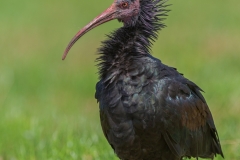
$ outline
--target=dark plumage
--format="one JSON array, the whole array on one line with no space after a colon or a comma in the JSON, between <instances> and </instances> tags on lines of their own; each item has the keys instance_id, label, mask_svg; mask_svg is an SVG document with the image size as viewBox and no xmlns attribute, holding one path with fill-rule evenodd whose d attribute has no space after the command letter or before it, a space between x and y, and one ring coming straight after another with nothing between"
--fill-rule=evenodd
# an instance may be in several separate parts
<instances>
[{"instance_id":1,"label":"dark plumage","mask_svg":"<svg viewBox=\"0 0 240 160\"><path fill-rule=\"evenodd\" d=\"M100 57L98 59L100 80L96 86L96 92L95 96L99 103L101 123L104 134L106 138L120 159L125 160L179 160L185 157L192 157L213 158L218 154L223 156L216 128L210 111L199 87L189 80L183 77L176 69L163 64L157 59L150 55L150 48L152 43L157 37L157 31L164 27L162 21L167 12L166 7L163 0L115 0L113 5L80 31L77 34L72 40L66 50L63 59L64 59L68 51L77 40L88 31L97 26L112 19L117 19L125 24L124 26L110 34L99 50Z\"/></svg>"}]
</instances>

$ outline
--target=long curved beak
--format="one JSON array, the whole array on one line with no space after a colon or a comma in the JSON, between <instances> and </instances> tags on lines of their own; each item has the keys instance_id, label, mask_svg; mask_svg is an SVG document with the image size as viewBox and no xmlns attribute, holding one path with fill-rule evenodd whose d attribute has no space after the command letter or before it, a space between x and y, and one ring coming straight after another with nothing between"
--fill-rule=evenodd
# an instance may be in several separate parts
<instances>
[{"instance_id":1,"label":"long curved beak","mask_svg":"<svg viewBox=\"0 0 240 160\"><path fill-rule=\"evenodd\" d=\"M86 33L96 27L104 23L117 18L116 9L114 2L110 7L101 14L98 16L83 28L74 36L70 42L65 50L64 55L63 53L62 60L64 60L65 59L68 53L71 48L79 38L80 38Z\"/></svg>"}]
</instances>

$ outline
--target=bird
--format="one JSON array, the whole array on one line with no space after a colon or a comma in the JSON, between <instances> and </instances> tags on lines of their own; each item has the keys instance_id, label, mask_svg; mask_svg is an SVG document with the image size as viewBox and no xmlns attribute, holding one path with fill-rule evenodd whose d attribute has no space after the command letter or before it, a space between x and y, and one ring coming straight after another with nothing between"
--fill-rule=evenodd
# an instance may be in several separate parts
<instances>
[{"instance_id":1,"label":"bird","mask_svg":"<svg viewBox=\"0 0 240 160\"><path fill-rule=\"evenodd\" d=\"M165 27L163 21L166 17L169 11L167 1L163 0L115 0L108 8L79 31L72 39L66 48L62 57L63 61L71 48L79 38L94 28L109 21L116 19L124 25L107 35L107 40L103 41L101 46L98 50L99 57L97 58L99 74L99 80L96 85L96 90L95 97L99 104L100 120L103 132L105 137L120 160L179 160L187 158L200 158L213 159L218 155L224 158L217 130L215 126L213 118L205 99L202 94L202 89L193 82L186 78L174 68L164 64L158 59L152 56L151 49L153 42L157 40L159 31Z\"/></svg>"}]
</instances>

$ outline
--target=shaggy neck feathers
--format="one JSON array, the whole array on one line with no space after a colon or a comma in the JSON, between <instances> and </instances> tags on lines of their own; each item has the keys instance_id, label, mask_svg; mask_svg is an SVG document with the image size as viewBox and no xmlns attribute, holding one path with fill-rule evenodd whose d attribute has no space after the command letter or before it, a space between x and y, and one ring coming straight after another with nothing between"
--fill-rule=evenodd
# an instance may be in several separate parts
<instances>
[{"instance_id":1,"label":"shaggy neck feathers","mask_svg":"<svg viewBox=\"0 0 240 160\"><path fill-rule=\"evenodd\" d=\"M129 61L133 58L145 56L150 54L150 48L153 42L157 39L158 35L157 32L166 26L162 22L165 18L166 14L168 11L166 8L165 1L161 0L140 0L141 5L140 11L137 22L134 26L128 27L124 26L107 36L109 39L103 42L102 41L102 46L99 50L100 57L96 60L99 61L98 67L99 65L99 69L100 79L104 78L111 68L120 68L119 65L127 65Z\"/></svg>"}]
</instances>

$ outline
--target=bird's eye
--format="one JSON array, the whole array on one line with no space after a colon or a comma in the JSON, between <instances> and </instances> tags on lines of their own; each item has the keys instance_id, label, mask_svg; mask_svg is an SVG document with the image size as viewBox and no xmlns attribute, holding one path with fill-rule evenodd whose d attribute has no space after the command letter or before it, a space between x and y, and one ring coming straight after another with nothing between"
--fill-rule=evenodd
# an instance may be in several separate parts
<instances>
[{"instance_id":1,"label":"bird's eye","mask_svg":"<svg viewBox=\"0 0 240 160\"><path fill-rule=\"evenodd\" d=\"M122 4L121 2L121 7L123 8L127 8L128 7L128 3L127 2L123 2Z\"/></svg>"}]
</instances>

